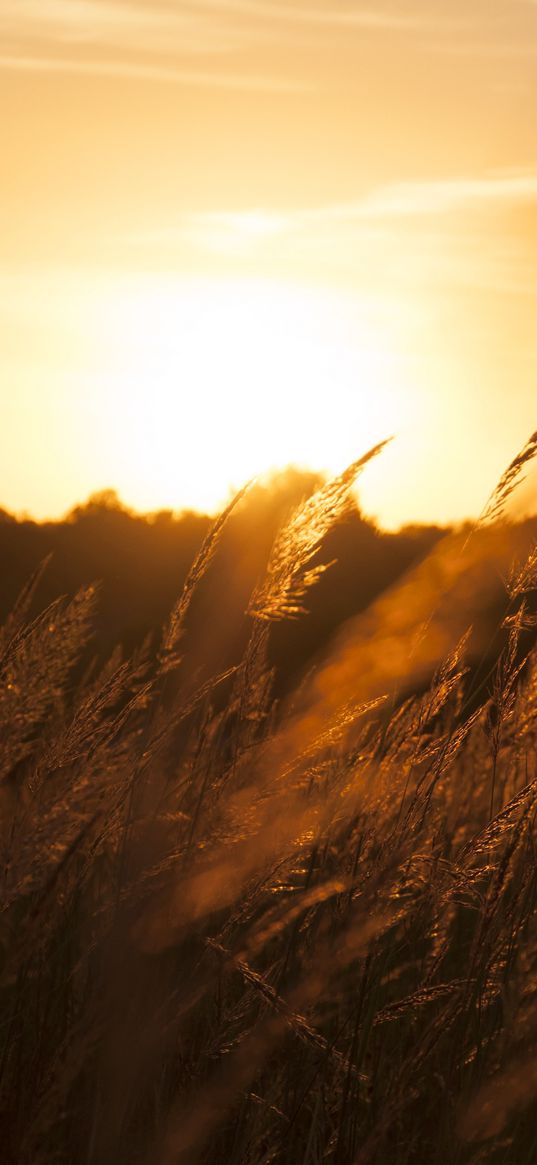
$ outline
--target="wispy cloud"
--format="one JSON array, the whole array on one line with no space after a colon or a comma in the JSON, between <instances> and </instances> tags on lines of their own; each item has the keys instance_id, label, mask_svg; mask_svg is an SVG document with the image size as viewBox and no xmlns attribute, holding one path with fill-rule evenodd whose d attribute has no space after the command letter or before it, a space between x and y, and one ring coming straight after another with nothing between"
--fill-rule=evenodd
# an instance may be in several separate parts
<instances>
[{"instance_id":1,"label":"wispy cloud","mask_svg":"<svg viewBox=\"0 0 537 1165\"><path fill-rule=\"evenodd\" d=\"M244 31L236 23L232 25L212 17L208 11L186 4L162 5L157 1L152 4L118 0L5 0L0 9L0 32L5 49L10 44L23 55L26 49L28 57L61 50L66 47L93 48L94 52L119 47L126 53L136 50L145 54L157 52L177 52L182 56L194 54L225 53L241 47L244 42Z\"/></svg>"},{"instance_id":2,"label":"wispy cloud","mask_svg":"<svg viewBox=\"0 0 537 1165\"><path fill-rule=\"evenodd\" d=\"M422 13L372 5L331 3L310 4L309 0L288 3L284 0L204 0L148 3L148 0L4 0L0 20L1 27L15 34L28 32L32 35L51 35L61 39L108 35L111 31L121 29L144 29L151 27L190 29L201 28L205 35L215 25L220 33L231 25L244 27L245 21L251 28L260 23L282 24L319 25L348 28L395 29L412 29L427 23Z\"/></svg>"},{"instance_id":3,"label":"wispy cloud","mask_svg":"<svg viewBox=\"0 0 537 1165\"><path fill-rule=\"evenodd\" d=\"M157 62L151 63L122 60L91 60L21 56L0 56L0 69L29 73L64 74L120 79L150 81L187 87L202 87L287 94L307 91L307 84L295 80L254 74L197 70L177 68Z\"/></svg>"},{"instance_id":4,"label":"wispy cloud","mask_svg":"<svg viewBox=\"0 0 537 1165\"><path fill-rule=\"evenodd\" d=\"M0 0L0 37L3 47L2 68L136 77L146 80L176 80L172 73L181 72L189 57L243 55L239 67L242 73L245 50L258 46L299 45L316 41L323 48L323 36L330 30L341 38L403 35L427 52L478 51L484 36L483 23L462 0L455 0L448 6L423 0L409 0L397 4L390 0L377 4L369 0L200 0ZM220 84L228 66L236 81L237 64L228 60L216 79L202 68L193 84ZM486 21L486 38L493 37L493 49L513 49L503 27L496 37L494 21ZM293 85L285 80L260 84L258 88L288 91ZM517 36L515 48L527 46L530 38ZM511 31L516 31L516 22L511 22ZM254 87L245 80L244 88Z\"/></svg>"},{"instance_id":5,"label":"wispy cloud","mask_svg":"<svg viewBox=\"0 0 537 1165\"><path fill-rule=\"evenodd\" d=\"M27 36L37 39L45 38L63 41L81 37L105 37L110 31L130 27L142 28L154 22L150 9L115 0L4 0L0 14L0 28L13 36Z\"/></svg>"},{"instance_id":6,"label":"wispy cloud","mask_svg":"<svg viewBox=\"0 0 537 1165\"><path fill-rule=\"evenodd\" d=\"M190 83L187 66L189 57L213 55L230 56L258 44L292 40L293 25L302 39L308 30L319 37L323 28L367 30L413 29L417 18L409 13L360 4L299 2L287 4L286 0L149 0L4 0L0 5L0 37L3 47L2 68L23 71L76 73ZM238 78L236 64L227 66L217 74L202 69L192 74L192 83L286 92L305 87L283 78Z\"/></svg>"},{"instance_id":7,"label":"wispy cloud","mask_svg":"<svg viewBox=\"0 0 537 1165\"><path fill-rule=\"evenodd\" d=\"M408 182L389 185L371 193L354 209L362 217L399 217L411 215L436 215L523 202L534 202L537 198L537 173L495 174L476 177L466 176L430 181ZM335 213L345 213L345 207L333 209Z\"/></svg>"},{"instance_id":8,"label":"wispy cloud","mask_svg":"<svg viewBox=\"0 0 537 1165\"><path fill-rule=\"evenodd\" d=\"M26 73L66 74L161 82L186 86L220 88L277 93L290 93L310 89L310 84L295 77L280 76L278 67L270 76L242 62L234 63L231 54L242 53L252 42L252 21L242 14L198 0L194 3L149 3L145 0L11 0L3 0L0 6L1 69ZM220 58L223 63L217 70L206 68L206 57ZM194 67L197 58L204 61L201 68Z\"/></svg>"},{"instance_id":9,"label":"wispy cloud","mask_svg":"<svg viewBox=\"0 0 537 1165\"><path fill-rule=\"evenodd\" d=\"M392 11L388 8L377 8L358 5L346 6L332 3L328 4L294 3L289 4L284 0L216 0L199 0L201 7L222 13L243 15L258 20L268 20L290 24L324 25L333 27L375 29L413 29L423 26L424 20L423 15L411 12Z\"/></svg>"},{"instance_id":10,"label":"wispy cloud","mask_svg":"<svg viewBox=\"0 0 537 1165\"><path fill-rule=\"evenodd\" d=\"M124 239L127 247L141 248L154 257L161 255L195 268L207 260L211 270L231 267L285 277L297 272L348 279L367 278L368 286L402 287L463 285L532 296L536 295L535 256L512 230L512 212L537 202L537 172L508 173L391 184L374 189L353 202L277 211L262 208L182 214L174 223Z\"/></svg>"},{"instance_id":11,"label":"wispy cloud","mask_svg":"<svg viewBox=\"0 0 537 1165\"><path fill-rule=\"evenodd\" d=\"M310 229L372 223L404 218L425 218L498 209L520 204L537 202L537 172L505 173L474 177L468 176L389 184L374 189L355 201L275 212L262 208L232 211L196 212L183 214L175 225L139 237L140 242L154 242L174 238L182 238L216 249L244 245L255 245L277 235L299 234Z\"/></svg>"}]
</instances>

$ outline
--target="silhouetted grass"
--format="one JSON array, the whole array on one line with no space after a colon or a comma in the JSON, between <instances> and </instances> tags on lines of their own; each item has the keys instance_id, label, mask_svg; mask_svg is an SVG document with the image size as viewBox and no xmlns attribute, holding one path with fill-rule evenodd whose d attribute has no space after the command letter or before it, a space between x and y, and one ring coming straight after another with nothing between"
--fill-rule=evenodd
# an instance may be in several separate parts
<instances>
[{"instance_id":1,"label":"silhouetted grass","mask_svg":"<svg viewBox=\"0 0 537 1165\"><path fill-rule=\"evenodd\" d=\"M463 629L471 608L474 566L493 572L513 546L499 522L506 495L516 482L510 466L472 539L447 539L411 577L342 632L332 651L287 704L275 701L269 649L270 622L298 615L319 575L315 559L320 540L344 509L359 463L297 510L278 538L267 572L251 596L251 637L241 663L196 682L195 644L188 635L188 607L227 520L220 519L196 560L163 634L159 657L142 648L128 663L115 654L99 674L79 672L99 592L92 586L27 622L34 579L5 625L0 641L0 696L2 801L1 1160L8 1165L127 1165L221 1165L381 1165L531 1164L536 1160L537 954L535 839L537 663L528 645L535 632L536 551L507 577L501 645L493 674L476 682L475 657L485 646ZM514 463L517 475L534 451L535 439Z\"/></svg>"}]
</instances>

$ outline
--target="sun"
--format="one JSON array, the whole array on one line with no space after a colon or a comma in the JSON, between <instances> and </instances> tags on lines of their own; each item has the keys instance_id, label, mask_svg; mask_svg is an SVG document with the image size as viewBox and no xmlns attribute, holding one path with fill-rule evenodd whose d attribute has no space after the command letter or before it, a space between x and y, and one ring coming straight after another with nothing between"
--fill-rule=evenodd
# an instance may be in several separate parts
<instances>
[{"instance_id":1,"label":"sun","mask_svg":"<svg viewBox=\"0 0 537 1165\"><path fill-rule=\"evenodd\" d=\"M116 481L125 499L142 508L190 506L213 511L245 480L291 464L332 472L337 470L397 427L400 393L393 391L397 375L395 353L368 305L306 288L253 280L159 280L125 291L110 308L106 415L109 422L103 443L113 441Z\"/></svg>"}]
</instances>

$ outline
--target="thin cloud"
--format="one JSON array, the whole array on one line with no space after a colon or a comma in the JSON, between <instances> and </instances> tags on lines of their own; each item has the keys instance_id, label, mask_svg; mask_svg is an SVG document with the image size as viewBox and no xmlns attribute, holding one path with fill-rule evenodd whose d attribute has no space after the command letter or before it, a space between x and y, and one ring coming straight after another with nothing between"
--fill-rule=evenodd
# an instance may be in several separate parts
<instances>
[{"instance_id":1,"label":"thin cloud","mask_svg":"<svg viewBox=\"0 0 537 1165\"><path fill-rule=\"evenodd\" d=\"M204 87L288 94L308 91L307 85L291 79L226 72L190 70L172 67L155 62L150 64L117 60L89 60L20 56L1 56L0 69L30 73L65 74L158 82L189 87Z\"/></svg>"},{"instance_id":2,"label":"thin cloud","mask_svg":"<svg viewBox=\"0 0 537 1165\"><path fill-rule=\"evenodd\" d=\"M0 68L15 72L52 73L155 81L186 86L219 88L276 93L307 92L313 85L299 78L273 75L231 64L216 71L191 67L192 58L217 55L223 57L251 46L255 21L224 6L203 5L202 0L194 4L169 4L114 0L5 0L0 6L0 35L4 48ZM261 32L265 40L271 29L267 28Z\"/></svg>"},{"instance_id":3,"label":"thin cloud","mask_svg":"<svg viewBox=\"0 0 537 1165\"><path fill-rule=\"evenodd\" d=\"M382 8L355 5L351 7L334 4L287 3L274 0L199 0L194 4L177 4L140 3L117 0L5 0L1 16L2 27L10 26L12 30L47 30L64 35L71 30L106 31L111 28L128 25L141 27L145 25L195 24L205 20L205 14L227 20L237 17L256 22L268 20L275 23L321 25L386 29L412 29L424 25L424 16L411 11L407 13Z\"/></svg>"},{"instance_id":4,"label":"thin cloud","mask_svg":"<svg viewBox=\"0 0 537 1165\"><path fill-rule=\"evenodd\" d=\"M404 14L380 9L355 7L345 8L330 4L321 5L276 3L269 0L200 0L200 4L205 8L222 13L243 15L259 20L268 19L290 24L326 25L336 27L375 29L415 29L424 25L424 17L413 13Z\"/></svg>"},{"instance_id":5,"label":"thin cloud","mask_svg":"<svg viewBox=\"0 0 537 1165\"><path fill-rule=\"evenodd\" d=\"M35 39L42 37L52 37L56 39L69 39L72 34L103 35L111 29L127 26L143 27L149 23L154 23L155 14L149 9L119 2L92 0L4 0L0 17L0 27L13 35L28 35Z\"/></svg>"},{"instance_id":6,"label":"thin cloud","mask_svg":"<svg viewBox=\"0 0 537 1165\"><path fill-rule=\"evenodd\" d=\"M279 276L295 271L322 272L349 279L367 271L368 284L395 287L463 286L533 297L537 292L533 255L511 230L509 217L502 225L497 216L537 202L537 172L507 173L493 175L393 184L374 189L355 202L281 211L258 207L243 211L219 211L182 214L174 224L123 238L123 244L179 260L195 267L209 258L212 266L222 264L224 272L230 264Z\"/></svg>"},{"instance_id":7,"label":"thin cloud","mask_svg":"<svg viewBox=\"0 0 537 1165\"><path fill-rule=\"evenodd\" d=\"M356 203L338 204L302 212L304 222L326 222L402 218L409 217L438 216L537 201L537 173L525 172L481 176L477 177L466 176L437 180L428 180L388 184L373 190Z\"/></svg>"},{"instance_id":8,"label":"thin cloud","mask_svg":"<svg viewBox=\"0 0 537 1165\"><path fill-rule=\"evenodd\" d=\"M445 214L464 210L535 201L537 197L537 174L525 173L521 174L493 175L481 177L460 177L444 180L394 184L374 192L357 207L362 217L402 217L410 215Z\"/></svg>"},{"instance_id":9,"label":"thin cloud","mask_svg":"<svg viewBox=\"0 0 537 1165\"><path fill-rule=\"evenodd\" d=\"M242 211L218 211L185 213L174 226L137 236L134 241L150 243L175 239L188 240L211 247L216 240L219 248L225 240L255 244L278 235L299 234L311 228L341 226L411 217L432 217L513 206L537 201L537 173L508 173L477 177L466 176L434 181L422 181L388 184L373 190L354 202L274 212L264 208L255 208Z\"/></svg>"},{"instance_id":10,"label":"thin cloud","mask_svg":"<svg viewBox=\"0 0 537 1165\"><path fill-rule=\"evenodd\" d=\"M122 0L4 0L0 5L0 36L4 46L3 67L21 71L61 72L190 83L182 66L190 57L243 52L254 45L293 39L303 41L306 36L319 40L326 29L339 30L342 36L355 34L431 34L456 29L461 23L461 12L423 5L423 0L395 8L388 1L383 5L318 1L303 0L201 0ZM262 78L259 84L237 76L238 69L230 64L230 76L210 76L202 70L192 80L191 84L286 92L313 87L292 81ZM85 56L78 61L74 49L83 47ZM463 27L467 28L468 15L464 16ZM441 51L444 40L436 47Z\"/></svg>"},{"instance_id":11,"label":"thin cloud","mask_svg":"<svg viewBox=\"0 0 537 1165\"><path fill-rule=\"evenodd\" d=\"M123 3L118 0L17 0L6 0L0 11L0 32L5 45L11 42L22 55L37 56L42 52L49 55L51 48L68 45L92 46L94 50L117 47L122 49L161 52L167 53L175 47L181 55L229 52L244 45L244 34L238 26L227 25L205 12L182 6L174 8L143 4Z\"/></svg>"},{"instance_id":12,"label":"thin cloud","mask_svg":"<svg viewBox=\"0 0 537 1165\"><path fill-rule=\"evenodd\" d=\"M295 212L288 220L290 225L294 218L296 224L350 222L362 220L383 220L409 217L438 216L533 202L537 199L537 173L526 172L488 175L476 177L466 176L437 180L427 180L388 184L373 190L356 202L337 204Z\"/></svg>"},{"instance_id":13,"label":"thin cloud","mask_svg":"<svg viewBox=\"0 0 537 1165\"><path fill-rule=\"evenodd\" d=\"M387 0L382 6L370 2L354 3L300 0L178 0L37 0L3 0L0 10L0 34L5 44L12 43L21 55L39 55L40 45L76 43L103 47L116 45L136 47L141 51L175 51L182 56L188 53L226 52L269 39L289 38L293 26L304 36L307 30L318 37L328 28L351 34L357 32L442 34L442 39L429 46L422 42L423 49L429 51L478 50L483 38L483 25L467 6L455 3L447 8L417 0L395 7ZM491 47L500 52L507 43L503 24ZM446 34L458 31L466 33L454 43L446 39ZM528 38L516 37L516 45L528 45ZM528 12L537 6L524 0ZM492 26L487 22L487 44Z\"/></svg>"},{"instance_id":14,"label":"thin cloud","mask_svg":"<svg viewBox=\"0 0 537 1165\"><path fill-rule=\"evenodd\" d=\"M196 0L192 3L139 0L5 0L0 9L0 35L5 46L12 45L14 56L33 58L42 55L51 57L51 46L79 45L93 48L94 52L107 48L134 49L144 53L173 53L179 58L189 54L230 53L258 43L289 37L293 25L301 30L301 37L308 28L319 37L323 27L385 31L423 27L423 17L367 6L346 7L340 4L280 3L275 0Z\"/></svg>"}]
</instances>

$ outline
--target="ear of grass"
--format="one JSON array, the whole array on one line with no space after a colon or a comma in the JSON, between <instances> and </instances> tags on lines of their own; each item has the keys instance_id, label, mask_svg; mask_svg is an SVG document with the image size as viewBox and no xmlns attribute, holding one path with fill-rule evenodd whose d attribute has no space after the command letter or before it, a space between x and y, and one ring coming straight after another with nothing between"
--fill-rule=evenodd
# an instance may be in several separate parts
<instances>
[{"instance_id":1,"label":"ear of grass","mask_svg":"<svg viewBox=\"0 0 537 1165\"><path fill-rule=\"evenodd\" d=\"M222 532L231 514L251 487L251 481L236 493L228 505L217 518L210 529L191 567L178 600L173 609L163 635L161 654L161 672L166 673L173 670L180 661L179 646L184 633L186 619L194 591L211 564Z\"/></svg>"},{"instance_id":2,"label":"ear of grass","mask_svg":"<svg viewBox=\"0 0 537 1165\"><path fill-rule=\"evenodd\" d=\"M0 661L14 636L23 626L27 620L30 609L43 576L48 568L52 555L48 555L37 567L21 591L13 608L0 631Z\"/></svg>"},{"instance_id":3,"label":"ear of grass","mask_svg":"<svg viewBox=\"0 0 537 1165\"><path fill-rule=\"evenodd\" d=\"M515 490L523 481L523 472L537 454L537 431L535 431L504 472L492 493L480 517L480 524L492 523L499 520L504 513L507 502Z\"/></svg>"},{"instance_id":4,"label":"ear of grass","mask_svg":"<svg viewBox=\"0 0 537 1165\"><path fill-rule=\"evenodd\" d=\"M300 506L276 539L265 580L252 597L248 612L257 618L273 621L299 617L305 610L303 603L308 591L331 564L312 564L322 545L323 540L331 528L343 518L351 505L351 490L358 477L369 462L381 453L390 441L386 440L378 444L353 463L340 475L330 480Z\"/></svg>"},{"instance_id":5,"label":"ear of grass","mask_svg":"<svg viewBox=\"0 0 537 1165\"><path fill-rule=\"evenodd\" d=\"M6 777L40 744L39 729L55 707L61 703L70 674L92 635L92 624L97 598L97 588L93 585L82 589L70 602L58 600L27 627L19 627L5 651L0 677L0 730L2 734L0 749L0 777Z\"/></svg>"}]
</instances>

